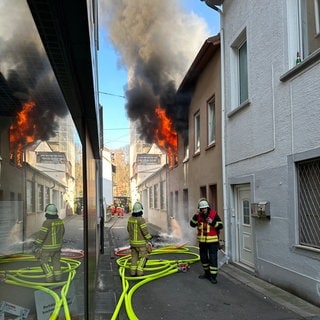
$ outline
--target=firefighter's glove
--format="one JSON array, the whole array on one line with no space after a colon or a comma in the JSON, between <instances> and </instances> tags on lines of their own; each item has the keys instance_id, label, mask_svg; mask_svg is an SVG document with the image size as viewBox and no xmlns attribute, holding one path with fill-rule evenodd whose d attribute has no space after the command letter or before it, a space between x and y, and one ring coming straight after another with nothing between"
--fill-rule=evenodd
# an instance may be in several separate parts
<instances>
[{"instance_id":1,"label":"firefighter's glove","mask_svg":"<svg viewBox=\"0 0 320 320\"><path fill-rule=\"evenodd\" d=\"M146 246L148 254L149 253L153 252L152 251L152 243L151 242L147 242Z\"/></svg>"},{"instance_id":2,"label":"firefighter's glove","mask_svg":"<svg viewBox=\"0 0 320 320\"><path fill-rule=\"evenodd\" d=\"M37 246L38 245L33 245L32 250L33 253L36 259L40 259L41 253L41 247Z\"/></svg>"}]
</instances>

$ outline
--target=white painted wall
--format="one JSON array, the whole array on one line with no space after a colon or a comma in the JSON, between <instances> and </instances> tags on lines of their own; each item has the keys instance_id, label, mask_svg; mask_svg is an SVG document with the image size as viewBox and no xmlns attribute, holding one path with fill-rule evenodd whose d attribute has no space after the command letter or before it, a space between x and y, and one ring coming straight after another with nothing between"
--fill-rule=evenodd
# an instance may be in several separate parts
<instances>
[{"instance_id":1,"label":"white painted wall","mask_svg":"<svg viewBox=\"0 0 320 320\"><path fill-rule=\"evenodd\" d=\"M255 271L259 276L284 288L318 305L320 284L319 269L320 252L297 248L297 197L295 192L293 162L301 152L305 157L320 156L320 128L319 124L320 112L320 65L318 61L287 81L281 81L280 77L292 68L291 58L296 53L289 52L288 48L293 48L292 39L287 35L290 28L287 14L292 8L287 7L288 1L244 1L227 0L224 4L221 18L224 37L225 84L226 172L229 193L227 197L230 201L226 204L231 225L229 239L234 260L236 252L234 211L234 196L231 189L236 184L250 183L252 203L264 200L270 201L271 213L271 221L254 220L253 226L255 249ZM249 82L249 105L237 110L238 105L233 105L235 73L232 63L232 45L244 29L246 29L247 39Z\"/></svg>"}]
</instances>

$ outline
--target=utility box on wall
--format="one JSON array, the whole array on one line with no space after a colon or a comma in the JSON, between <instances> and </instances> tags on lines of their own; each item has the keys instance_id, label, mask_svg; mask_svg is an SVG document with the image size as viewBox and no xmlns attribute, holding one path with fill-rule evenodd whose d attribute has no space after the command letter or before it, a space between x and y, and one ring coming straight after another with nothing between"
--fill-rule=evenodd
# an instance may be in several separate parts
<instances>
[{"instance_id":1,"label":"utility box on wall","mask_svg":"<svg viewBox=\"0 0 320 320\"><path fill-rule=\"evenodd\" d=\"M270 219L270 202L268 201L259 201L261 202L251 204L251 216L257 218L264 219L262 218L269 219Z\"/></svg>"}]
</instances>

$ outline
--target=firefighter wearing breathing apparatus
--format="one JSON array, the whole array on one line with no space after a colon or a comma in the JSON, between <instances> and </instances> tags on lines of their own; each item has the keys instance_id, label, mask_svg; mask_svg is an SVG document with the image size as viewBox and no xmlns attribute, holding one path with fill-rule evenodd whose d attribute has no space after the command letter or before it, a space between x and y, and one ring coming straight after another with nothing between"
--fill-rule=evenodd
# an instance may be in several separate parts
<instances>
[{"instance_id":1,"label":"firefighter wearing breathing apparatus","mask_svg":"<svg viewBox=\"0 0 320 320\"><path fill-rule=\"evenodd\" d=\"M148 230L146 222L144 218L142 217L143 213L143 207L140 202L136 202L133 206L132 216L128 220L127 226L127 230L129 234L129 238L131 250L131 257L130 276L143 276L143 269L146 263L148 254L147 247L148 241L150 241L152 237Z\"/></svg>"},{"instance_id":2,"label":"firefighter wearing breathing apparatus","mask_svg":"<svg viewBox=\"0 0 320 320\"><path fill-rule=\"evenodd\" d=\"M46 219L43 223L34 242L34 246L33 250L37 258L40 259L41 266L45 275L47 282L60 281L62 273L60 260L63 238L65 231L64 222L58 216L58 211L57 207L53 204L48 204L45 209L45 215ZM50 262L51 260L52 268Z\"/></svg>"},{"instance_id":3,"label":"firefighter wearing breathing apparatus","mask_svg":"<svg viewBox=\"0 0 320 320\"><path fill-rule=\"evenodd\" d=\"M219 248L219 231L223 228L223 224L220 217L215 210L211 210L209 204L207 200L203 198L198 203L198 209L197 213L193 216L190 222L190 227L197 227L198 232L197 237L199 244L199 250L201 263L204 270L204 274L199 276L200 279L208 279L211 283L215 284L217 283L218 265L218 260L217 256Z\"/></svg>"}]
</instances>

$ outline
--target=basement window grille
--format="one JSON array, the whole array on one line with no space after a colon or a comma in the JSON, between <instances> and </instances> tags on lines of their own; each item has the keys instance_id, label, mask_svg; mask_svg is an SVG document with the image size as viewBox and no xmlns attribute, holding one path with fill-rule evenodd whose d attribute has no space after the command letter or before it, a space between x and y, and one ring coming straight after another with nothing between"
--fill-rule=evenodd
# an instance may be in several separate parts
<instances>
[{"instance_id":1,"label":"basement window grille","mask_svg":"<svg viewBox=\"0 0 320 320\"><path fill-rule=\"evenodd\" d=\"M316 248L320 250L320 158L310 160L297 163L298 193L299 230L299 241L300 245Z\"/></svg>"}]
</instances>

